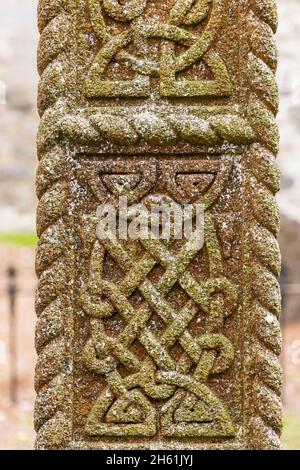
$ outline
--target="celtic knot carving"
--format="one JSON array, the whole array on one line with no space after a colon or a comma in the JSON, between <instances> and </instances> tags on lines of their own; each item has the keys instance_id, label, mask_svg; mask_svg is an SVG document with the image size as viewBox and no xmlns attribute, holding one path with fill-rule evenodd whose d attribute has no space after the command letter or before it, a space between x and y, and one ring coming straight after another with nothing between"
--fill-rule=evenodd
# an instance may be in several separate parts
<instances>
[{"instance_id":1,"label":"celtic knot carving","mask_svg":"<svg viewBox=\"0 0 300 470\"><path fill-rule=\"evenodd\" d=\"M138 160L128 170L128 161L123 165L115 161L102 161L100 168L91 163L85 165L85 174L98 201L117 200L117 194L127 194L131 203L145 200L154 193L160 179L174 201L203 201L207 208L205 219L206 244L209 260L209 275L201 280L197 279L188 268L200 249L191 239L183 242L181 247L174 250L174 240L166 242L156 239L140 239L132 242L138 255L133 256L128 245L117 239L100 240L94 237L91 246L88 278L78 296L78 304L90 320L90 336L83 350L83 361L87 370L105 377L106 387L100 393L86 422L85 431L90 436L148 437L157 435L158 425L163 436L228 437L235 435L234 427L228 412L217 396L207 385L209 377L224 373L231 367L234 357L234 348L231 342L223 333L224 322L236 311L238 299L237 286L224 275L221 253L214 222L209 208L225 186L231 166L225 163L196 161L184 175L184 184L190 179L193 190L188 190L184 197L180 189L182 178L175 179L168 161L163 162L150 158L146 170ZM82 217L82 228L86 244L96 229L97 219L94 212ZM105 258L108 254L124 274L120 280L108 279L105 273ZM175 307L169 297L175 285L186 298L182 305ZM193 334L189 329L191 323L197 321L202 315L205 320L205 328L201 334ZM121 318L122 326L114 327L111 335L107 330L106 322L117 315ZM155 403L162 403L159 426ZM152 328L156 318L161 324L159 332ZM154 279L152 274L155 269L163 269L162 273ZM137 344L143 352L137 353L132 347ZM175 347L181 352L175 357L172 351ZM202 170L197 180L197 168ZM178 175L183 175L178 164ZM120 367L126 370L125 376Z\"/></svg>"},{"instance_id":2,"label":"celtic knot carving","mask_svg":"<svg viewBox=\"0 0 300 470\"><path fill-rule=\"evenodd\" d=\"M275 196L280 184L276 158L278 147L276 119L278 95L275 80L277 56L274 34L277 27L276 0L141 0L39 0L39 41L38 68L40 75L38 106L42 118L38 138L39 169L37 183L39 201L37 221L39 240L36 265L38 276L36 344L37 350L35 423L37 449L182 449L279 449L282 424L280 349L280 299L278 283L280 257L277 243L278 219ZM194 255L189 245L162 242L146 245L137 240L132 243L103 244L95 237L95 205L104 200L114 201L121 190L133 205L153 196L166 195L180 204L202 201L206 208L206 237L204 247Z\"/></svg>"},{"instance_id":3,"label":"celtic knot carving","mask_svg":"<svg viewBox=\"0 0 300 470\"><path fill-rule=\"evenodd\" d=\"M150 78L159 77L159 91L161 97L216 97L229 96L231 92L231 81L225 64L220 55L212 50L212 46L222 25L224 10L224 0L178 0L168 9L165 20L156 16L149 6L147 0L128 0L121 3L117 0L88 0L91 25L100 45L100 49L95 56L86 81L86 96L90 98L107 97L149 97L151 92ZM200 63L208 69L213 78L178 79L176 75ZM111 64L129 68L132 78L118 78L122 73L117 67L114 79L109 79L104 75ZM149 46L150 40L155 40L160 45L159 52ZM178 47L182 50L177 52Z\"/></svg>"}]
</instances>

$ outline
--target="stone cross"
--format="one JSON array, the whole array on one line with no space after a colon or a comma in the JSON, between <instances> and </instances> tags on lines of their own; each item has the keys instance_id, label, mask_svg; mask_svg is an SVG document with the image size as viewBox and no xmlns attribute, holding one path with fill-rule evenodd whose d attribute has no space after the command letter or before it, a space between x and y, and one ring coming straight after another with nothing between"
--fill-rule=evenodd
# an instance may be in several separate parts
<instances>
[{"instance_id":1,"label":"stone cross","mask_svg":"<svg viewBox=\"0 0 300 470\"><path fill-rule=\"evenodd\" d=\"M39 168L37 178L38 205L37 222L39 238L36 266L39 280L36 302L37 315L36 340L37 353L35 423L38 449L276 449L280 447L281 409L280 331L279 327L280 297L278 282L280 259L276 238L278 233L278 211L275 200L280 180L275 157L278 150L278 131L275 119L279 99L274 76L278 59L273 36L277 23L275 1L271 0L39 0L39 26L41 34L38 56L40 80L38 104L41 120L38 137ZM127 202L125 222L138 205L148 206L159 201L191 209L193 225L196 205L204 207L204 244L197 246L187 237L151 238L98 237L99 206L110 204L117 214L122 196Z\"/></svg>"}]
</instances>

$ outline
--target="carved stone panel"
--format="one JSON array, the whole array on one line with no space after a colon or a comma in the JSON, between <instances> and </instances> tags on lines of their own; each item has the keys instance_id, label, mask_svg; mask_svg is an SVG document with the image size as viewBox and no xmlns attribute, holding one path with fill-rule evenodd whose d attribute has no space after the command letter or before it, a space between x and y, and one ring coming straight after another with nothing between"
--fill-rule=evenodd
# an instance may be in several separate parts
<instances>
[{"instance_id":1,"label":"carved stone panel","mask_svg":"<svg viewBox=\"0 0 300 470\"><path fill-rule=\"evenodd\" d=\"M76 432L88 439L99 437L103 443L108 437L130 438L151 438L153 448L163 438L187 438L196 443L198 438L227 438L234 441L238 431L238 421L241 417L240 346L239 338L242 326L238 311L240 289L241 249L241 205L237 206L234 202L241 194L241 189L233 181L239 177L240 168L224 155L212 158L188 156L132 157L119 161L117 156L105 157L83 155L80 159L79 179L85 197L80 199L78 210L78 226L83 250L79 260L76 334L77 356L80 360L75 364L75 376L85 377L75 394L74 407ZM189 241L138 240L134 241L100 240L96 237L97 207L104 200L118 202L119 193L129 196L132 203L141 202L147 205L158 199L172 200L181 203L195 203L201 200L205 205L205 247L198 249ZM224 253L225 245L219 229L225 224L237 231L229 242L231 250ZM88 411L83 417L82 406Z\"/></svg>"}]
</instances>

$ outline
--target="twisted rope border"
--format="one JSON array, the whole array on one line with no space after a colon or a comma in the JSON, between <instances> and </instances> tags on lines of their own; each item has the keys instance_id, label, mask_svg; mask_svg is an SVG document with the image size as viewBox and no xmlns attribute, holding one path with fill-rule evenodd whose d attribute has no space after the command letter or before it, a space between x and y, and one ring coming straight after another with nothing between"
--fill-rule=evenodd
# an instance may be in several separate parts
<instances>
[{"instance_id":1,"label":"twisted rope border","mask_svg":"<svg viewBox=\"0 0 300 470\"><path fill-rule=\"evenodd\" d=\"M37 193L39 200L37 215L37 230L39 238L36 259L36 270L38 277L38 288L36 298L36 311L38 318L36 329L36 346L38 357L36 368L35 385L37 396L35 407L35 428L37 432L36 447L40 449L54 449L65 448L71 437L72 423L72 384L71 369L72 363L71 344L72 314L72 287L73 251L69 209L71 162L67 149L53 141L46 150L38 146L39 164L37 175ZM54 109L61 107L61 103L71 99L69 95L69 88L75 79L73 61L75 34L72 13L76 7L74 0L40 0L38 13L39 27L41 34L38 53L38 67L41 78L39 88L38 105L41 116Z\"/></svg>"},{"instance_id":2,"label":"twisted rope border","mask_svg":"<svg viewBox=\"0 0 300 470\"><path fill-rule=\"evenodd\" d=\"M279 171L276 161L279 142L278 128L275 119L278 108L278 93L275 77L277 62L277 51L274 37L277 27L277 10L275 0L250 0L248 16L249 43L248 66L247 73L249 89L248 114L250 122L257 136L257 142L250 147L245 156L246 172L246 191L249 203L248 214L248 224L246 234L246 266L245 270L246 288L245 298L249 340L245 343L246 369L249 379L245 390L248 400L246 412L248 449L280 449L280 437L282 428L281 369L279 359L281 348L281 340L279 319L281 307L280 291L278 280L280 272L280 253L277 239L279 228L279 214L275 196L279 188Z\"/></svg>"}]
</instances>

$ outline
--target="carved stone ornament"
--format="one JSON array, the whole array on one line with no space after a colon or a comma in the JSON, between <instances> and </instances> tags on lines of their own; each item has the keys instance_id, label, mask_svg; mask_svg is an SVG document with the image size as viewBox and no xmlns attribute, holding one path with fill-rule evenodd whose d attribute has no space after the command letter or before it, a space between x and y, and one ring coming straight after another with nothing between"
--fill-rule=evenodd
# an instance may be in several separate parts
<instances>
[{"instance_id":1,"label":"carved stone ornament","mask_svg":"<svg viewBox=\"0 0 300 470\"><path fill-rule=\"evenodd\" d=\"M275 195L279 188L279 173L275 157L279 148L276 120L278 94L275 79L277 53L273 35L278 25L274 0L39 0L40 43L38 57L40 80L38 104L41 120L38 137L39 168L37 177L39 242L36 263L38 278L36 344L37 351L35 423L38 449L279 449L281 428L280 309L279 284L280 258L277 240L279 221ZM204 207L204 245L199 249L190 240L104 239L97 237L97 206L110 202L118 211L120 196L126 196L129 206L161 200L194 207L200 202Z\"/></svg>"}]
</instances>

